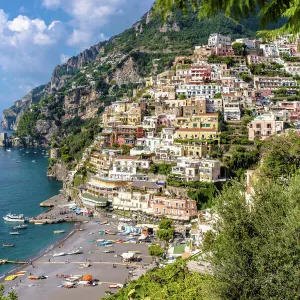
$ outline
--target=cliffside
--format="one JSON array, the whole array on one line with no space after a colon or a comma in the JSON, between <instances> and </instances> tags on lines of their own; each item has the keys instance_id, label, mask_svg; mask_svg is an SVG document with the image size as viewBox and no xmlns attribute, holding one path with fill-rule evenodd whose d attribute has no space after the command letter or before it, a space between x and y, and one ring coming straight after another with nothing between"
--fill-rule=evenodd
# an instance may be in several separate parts
<instances>
[{"instance_id":1,"label":"cliffside","mask_svg":"<svg viewBox=\"0 0 300 300\"><path fill-rule=\"evenodd\" d=\"M88 119L96 117L104 106L128 93L137 85L142 84L144 77L161 72L168 67L176 55L190 54L193 46L205 43L210 33L218 32L236 37L243 36L252 36L254 31L230 20L221 15L212 20L198 20L197 15L191 12L187 18L176 12L169 17L165 25L159 16L154 17L152 9L129 29L105 42L101 42L84 51L77 56L72 57L64 64L55 67L49 83L36 88L3 112L1 125L5 128L18 129L17 134L23 136L34 135L35 139L49 144L58 133L61 137L65 133L60 131L65 122L74 118ZM28 119L31 125L27 127Z\"/></svg>"}]
</instances>

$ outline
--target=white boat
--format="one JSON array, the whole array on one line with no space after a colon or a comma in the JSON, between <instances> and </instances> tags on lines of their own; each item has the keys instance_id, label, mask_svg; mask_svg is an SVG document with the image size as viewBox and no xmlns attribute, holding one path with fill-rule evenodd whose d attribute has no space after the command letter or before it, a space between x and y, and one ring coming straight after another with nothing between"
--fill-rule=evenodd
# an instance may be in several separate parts
<instances>
[{"instance_id":1,"label":"white boat","mask_svg":"<svg viewBox=\"0 0 300 300\"><path fill-rule=\"evenodd\" d=\"M32 163L36 163L36 161L34 160L32 160Z\"/></svg>"},{"instance_id":2,"label":"white boat","mask_svg":"<svg viewBox=\"0 0 300 300\"><path fill-rule=\"evenodd\" d=\"M101 252L106 253L114 253L115 251L114 250L106 249Z\"/></svg>"},{"instance_id":3,"label":"white boat","mask_svg":"<svg viewBox=\"0 0 300 300\"><path fill-rule=\"evenodd\" d=\"M65 252L61 252L59 253L55 253L51 256L54 257L64 256L67 254Z\"/></svg>"},{"instance_id":4,"label":"white boat","mask_svg":"<svg viewBox=\"0 0 300 300\"><path fill-rule=\"evenodd\" d=\"M18 226L14 226L13 229L16 230L23 229L27 229L28 226L26 225L16 225Z\"/></svg>"},{"instance_id":5,"label":"white boat","mask_svg":"<svg viewBox=\"0 0 300 300\"><path fill-rule=\"evenodd\" d=\"M60 234L65 233L65 230L58 230L54 231L54 234Z\"/></svg>"},{"instance_id":6,"label":"white boat","mask_svg":"<svg viewBox=\"0 0 300 300\"><path fill-rule=\"evenodd\" d=\"M25 221L24 216L22 214L18 215L14 214L8 214L4 217L3 218L4 220L8 222L20 222L24 223Z\"/></svg>"},{"instance_id":7,"label":"white boat","mask_svg":"<svg viewBox=\"0 0 300 300\"><path fill-rule=\"evenodd\" d=\"M19 235L19 232L10 232L10 235Z\"/></svg>"},{"instance_id":8,"label":"white boat","mask_svg":"<svg viewBox=\"0 0 300 300\"><path fill-rule=\"evenodd\" d=\"M74 250L66 254L70 255L81 254L84 252L82 250L78 249L76 250Z\"/></svg>"},{"instance_id":9,"label":"white boat","mask_svg":"<svg viewBox=\"0 0 300 300\"><path fill-rule=\"evenodd\" d=\"M11 149L6 149L7 152L11 152Z\"/></svg>"}]
</instances>

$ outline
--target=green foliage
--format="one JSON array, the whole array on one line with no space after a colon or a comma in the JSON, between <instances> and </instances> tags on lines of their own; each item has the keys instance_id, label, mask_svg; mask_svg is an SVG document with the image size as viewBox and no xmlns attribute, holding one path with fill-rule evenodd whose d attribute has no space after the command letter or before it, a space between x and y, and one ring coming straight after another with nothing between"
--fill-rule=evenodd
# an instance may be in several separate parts
<instances>
[{"instance_id":1,"label":"green foliage","mask_svg":"<svg viewBox=\"0 0 300 300\"><path fill-rule=\"evenodd\" d=\"M286 72L283 68L283 66L277 63L270 63L268 64L264 63L261 63L257 64L251 64L249 68L250 68L252 74L254 75L271 76L269 77L279 76L292 77L292 75Z\"/></svg>"},{"instance_id":2,"label":"green foliage","mask_svg":"<svg viewBox=\"0 0 300 300\"><path fill-rule=\"evenodd\" d=\"M106 299L109 300L128 300L130 296L135 294L131 291L136 290L136 286L142 286L144 290L143 296L148 297L152 300L177 300L181 299L188 300L205 300L203 299L218 300L213 297L209 297L211 288L215 285L213 277L209 275L204 275L197 273L190 273L185 266L183 262L181 260L171 265L169 265L163 268L156 268L147 272L146 274L142 276L136 281L131 282L127 287L120 290L114 295Z\"/></svg>"},{"instance_id":3,"label":"green foliage","mask_svg":"<svg viewBox=\"0 0 300 300\"><path fill-rule=\"evenodd\" d=\"M245 55L245 51L246 45L243 43L236 42L232 44L232 47L235 55L239 56L243 56Z\"/></svg>"},{"instance_id":4,"label":"green foliage","mask_svg":"<svg viewBox=\"0 0 300 300\"><path fill-rule=\"evenodd\" d=\"M131 147L127 145L122 145L121 148L123 152L121 153L124 155L129 155L130 153L130 151Z\"/></svg>"},{"instance_id":5,"label":"green foliage","mask_svg":"<svg viewBox=\"0 0 300 300\"><path fill-rule=\"evenodd\" d=\"M149 169L149 172L155 174L168 175L170 174L172 170L172 166L174 166L174 164L160 163L156 163L158 164L152 164Z\"/></svg>"},{"instance_id":6,"label":"green foliage","mask_svg":"<svg viewBox=\"0 0 300 300\"><path fill-rule=\"evenodd\" d=\"M288 178L294 174L299 169L300 165L300 139L295 132L289 132L291 133L281 136L276 136L272 137L266 141L262 147L262 151L263 163L261 166L260 171L263 176L270 178L277 178L281 177Z\"/></svg>"},{"instance_id":7,"label":"green foliage","mask_svg":"<svg viewBox=\"0 0 300 300\"><path fill-rule=\"evenodd\" d=\"M34 108L31 111L29 110L26 111L21 118L19 122L18 127L16 134L20 137L29 135L36 139L39 139L39 135L35 127L38 115L38 110Z\"/></svg>"},{"instance_id":8,"label":"green foliage","mask_svg":"<svg viewBox=\"0 0 300 300\"><path fill-rule=\"evenodd\" d=\"M244 81L247 83L249 83L253 80L252 76L246 73L240 73L239 75L242 79Z\"/></svg>"},{"instance_id":9,"label":"green foliage","mask_svg":"<svg viewBox=\"0 0 300 300\"><path fill-rule=\"evenodd\" d=\"M81 72L80 72L72 78L72 83L73 81L76 85L77 86L84 86L89 84L88 80L85 74Z\"/></svg>"},{"instance_id":10,"label":"green foliage","mask_svg":"<svg viewBox=\"0 0 300 300\"><path fill-rule=\"evenodd\" d=\"M149 254L150 256L161 257L162 257L164 253L164 249L160 247L162 246L159 245L152 245L148 247Z\"/></svg>"},{"instance_id":11,"label":"green foliage","mask_svg":"<svg viewBox=\"0 0 300 300\"><path fill-rule=\"evenodd\" d=\"M4 296L4 286L2 283L0 286L0 300L18 300L18 297L15 291L12 291L8 293L8 296Z\"/></svg>"},{"instance_id":12,"label":"green foliage","mask_svg":"<svg viewBox=\"0 0 300 300\"><path fill-rule=\"evenodd\" d=\"M247 19L252 15L258 15L259 21L259 25L265 29L269 24L278 24L282 17L284 17L283 23L279 29L261 31L260 34L264 34L268 37L274 37L280 34L284 34L291 33L295 35L300 32L300 15L299 4L297 1L285 0L280 1L274 0L269 1L259 0L238 0L234 1L230 0L219 1L211 0L202 1L192 0L176 0L172 1L166 0L158 0L156 3L156 11L160 13L165 20L169 13L177 9L181 10L185 14L187 14L191 7L197 12L200 19L204 19L211 18L218 15L220 12L224 12L226 17L235 19L237 21Z\"/></svg>"},{"instance_id":13,"label":"green foliage","mask_svg":"<svg viewBox=\"0 0 300 300\"><path fill-rule=\"evenodd\" d=\"M163 229L167 230L168 229L173 228L173 221L170 219L162 219L159 223L159 229Z\"/></svg>"},{"instance_id":14,"label":"green foliage","mask_svg":"<svg viewBox=\"0 0 300 300\"><path fill-rule=\"evenodd\" d=\"M233 65L233 61L231 57L225 56L218 56L214 54L213 54L208 57L208 63L212 63L210 64L217 63L223 63L227 65L229 67L231 67Z\"/></svg>"},{"instance_id":15,"label":"green foliage","mask_svg":"<svg viewBox=\"0 0 300 300\"><path fill-rule=\"evenodd\" d=\"M299 210L300 197L299 174L287 184L276 183L275 181L265 180L261 177L258 183L254 184L255 193L248 203L245 198L245 187L241 184L236 182L227 186L216 200L216 212L218 216L214 236L210 234L209 241L205 243L206 249L210 251L213 269L217 282L217 288L213 291L222 299L297 299L300 293L299 282L300 233L299 228L300 219Z\"/></svg>"}]
</instances>

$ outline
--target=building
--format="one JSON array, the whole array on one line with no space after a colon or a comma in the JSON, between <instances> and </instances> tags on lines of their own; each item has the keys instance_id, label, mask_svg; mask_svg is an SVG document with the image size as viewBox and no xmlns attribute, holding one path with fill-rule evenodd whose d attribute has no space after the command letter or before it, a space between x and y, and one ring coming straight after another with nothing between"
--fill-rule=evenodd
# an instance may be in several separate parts
<instances>
[{"instance_id":1,"label":"building","mask_svg":"<svg viewBox=\"0 0 300 300\"><path fill-rule=\"evenodd\" d=\"M240 104L238 103L224 103L223 106L224 120L226 121L230 120L235 121L239 121L241 117L241 111Z\"/></svg>"},{"instance_id":2,"label":"building","mask_svg":"<svg viewBox=\"0 0 300 300\"><path fill-rule=\"evenodd\" d=\"M207 159L203 159L200 161L199 172L199 181L208 182L216 182L220 180L221 168L220 161L218 160Z\"/></svg>"},{"instance_id":3,"label":"building","mask_svg":"<svg viewBox=\"0 0 300 300\"><path fill-rule=\"evenodd\" d=\"M273 135L279 135L283 133L284 131L284 123L283 121L279 121L274 114L266 114L258 116L248 125L248 132L249 140L252 141L256 138L263 140Z\"/></svg>"},{"instance_id":4,"label":"building","mask_svg":"<svg viewBox=\"0 0 300 300\"><path fill-rule=\"evenodd\" d=\"M278 77L258 76L254 76L254 87L258 90L267 89L271 90L275 90L280 88L295 89L299 86L296 80L291 77Z\"/></svg>"},{"instance_id":5,"label":"building","mask_svg":"<svg viewBox=\"0 0 300 300\"><path fill-rule=\"evenodd\" d=\"M198 96L210 99L214 98L215 94L220 93L222 88L221 85L216 84L212 83L204 83L200 84L196 84L184 85L179 86L176 90L176 94L179 95L183 95L188 98Z\"/></svg>"},{"instance_id":6,"label":"building","mask_svg":"<svg viewBox=\"0 0 300 300\"><path fill-rule=\"evenodd\" d=\"M150 211L155 215L160 216L164 216L173 219L177 219L188 220L197 216L197 208L196 201L194 200L179 198L175 198L160 196L154 196L153 200L150 203Z\"/></svg>"},{"instance_id":7,"label":"building","mask_svg":"<svg viewBox=\"0 0 300 300\"><path fill-rule=\"evenodd\" d=\"M202 141L209 140L218 140L219 136L218 130L214 129L206 128L178 128L180 129L176 130L175 137L175 141L176 143L176 139L181 140L204 140Z\"/></svg>"},{"instance_id":8,"label":"building","mask_svg":"<svg viewBox=\"0 0 300 300\"><path fill-rule=\"evenodd\" d=\"M8 138L7 133L0 133L0 147L4 147L8 145Z\"/></svg>"},{"instance_id":9,"label":"building","mask_svg":"<svg viewBox=\"0 0 300 300\"><path fill-rule=\"evenodd\" d=\"M111 168L114 157L110 155L106 154L94 153L92 153L90 157L90 162L93 167L97 173L104 177L108 177L109 173L109 169Z\"/></svg>"},{"instance_id":10,"label":"building","mask_svg":"<svg viewBox=\"0 0 300 300\"><path fill-rule=\"evenodd\" d=\"M224 45L231 46L231 37L229 36L221 35L223 34L213 33L215 34L211 34L208 39L208 46L213 47L215 47L219 45Z\"/></svg>"}]
</instances>

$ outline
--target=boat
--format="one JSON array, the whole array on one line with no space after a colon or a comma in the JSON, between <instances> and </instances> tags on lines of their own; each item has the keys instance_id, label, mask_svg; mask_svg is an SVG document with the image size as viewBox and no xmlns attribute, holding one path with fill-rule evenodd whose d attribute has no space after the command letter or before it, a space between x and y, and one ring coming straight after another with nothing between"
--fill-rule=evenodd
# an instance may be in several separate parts
<instances>
[{"instance_id":1,"label":"boat","mask_svg":"<svg viewBox=\"0 0 300 300\"><path fill-rule=\"evenodd\" d=\"M44 221L37 221L33 223L36 225L44 225L47 223Z\"/></svg>"},{"instance_id":2,"label":"boat","mask_svg":"<svg viewBox=\"0 0 300 300\"><path fill-rule=\"evenodd\" d=\"M15 231L17 232L11 232L8 234L13 235L19 235L19 232Z\"/></svg>"},{"instance_id":3,"label":"boat","mask_svg":"<svg viewBox=\"0 0 300 300\"><path fill-rule=\"evenodd\" d=\"M115 251L114 250L106 249L101 252L106 253L114 253Z\"/></svg>"},{"instance_id":4,"label":"boat","mask_svg":"<svg viewBox=\"0 0 300 300\"><path fill-rule=\"evenodd\" d=\"M60 234L65 233L65 230L58 230L54 231L54 234Z\"/></svg>"},{"instance_id":5,"label":"boat","mask_svg":"<svg viewBox=\"0 0 300 300\"><path fill-rule=\"evenodd\" d=\"M113 284L109 285L109 288L121 288L124 286L121 284Z\"/></svg>"},{"instance_id":6,"label":"boat","mask_svg":"<svg viewBox=\"0 0 300 300\"><path fill-rule=\"evenodd\" d=\"M81 254L84 252L80 249L76 249L78 250L74 250L66 254L70 255Z\"/></svg>"},{"instance_id":7,"label":"boat","mask_svg":"<svg viewBox=\"0 0 300 300\"><path fill-rule=\"evenodd\" d=\"M21 161L16 161L16 163L21 163Z\"/></svg>"},{"instance_id":8,"label":"boat","mask_svg":"<svg viewBox=\"0 0 300 300\"><path fill-rule=\"evenodd\" d=\"M7 152L11 152L11 149L6 149Z\"/></svg>"},{"instance_id":9,"label":"boat","mask_svg":"<svg viewBox=\"0 0 300 300\"><path fill-rule=\"evenodd\" d=\"M14 247L14 244L3 244L3 247Z\"/></svg>"},{"instance_id":10,"label":"boat","mask_svg":"<svg viewBox=\"0 0 300 300\"><path fill-rule=\"evenodd\" d=\"M18 215L14 214L8 214L4 217L3 218L4 220L8 222L20 222L24 223L25 221L25 219L23 215L22 214Z\"/></svg>"},{"instance_id":11,"label":"boat","mask_svg":"<svg viewBox=\"0 0 300 300\"><path fill-rule=\"evenodd\" d=\"M27 229L28 226L26 225L18 225L13 227L14 230Z\"/></svg>"},{"instance_id":12,"label":"boat","mask_svg":"<svg viewBox=\"0 0 300 300\"><path fill-rule=\"evenodd\" d=\"M34 160L32 160L32 163L36 163L36 161Z\"/></svg>"},{"instance_id":13,"label":"boat","mask_svg":"<svg viewBox=\"0 0 300 300\"><path fill-rule=\"evenodd\" d=\"M59 253L55 253L51 256L54 257L64 256L67 254L65 252L61 252Z\"/></svg>"}]
</instances>

